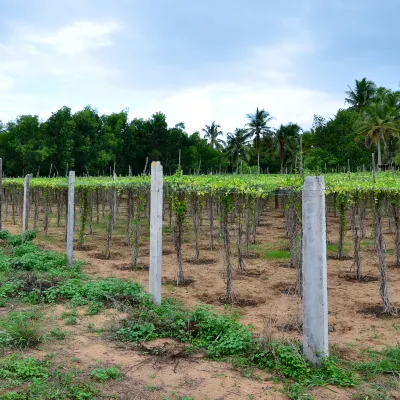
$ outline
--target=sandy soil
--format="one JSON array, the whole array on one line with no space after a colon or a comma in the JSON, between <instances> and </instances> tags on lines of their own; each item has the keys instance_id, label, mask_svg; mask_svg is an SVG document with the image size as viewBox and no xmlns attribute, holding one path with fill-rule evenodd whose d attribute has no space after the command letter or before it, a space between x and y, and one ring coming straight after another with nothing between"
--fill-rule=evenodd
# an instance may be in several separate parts
<instances>
[{"instance_id":1,"label":"sandy soil","mask_svg":"<svg viewBox=\"0 0 400 400\"><path fill-rule=\"evenodd\" d=\"M242 376L227 364L204 361L200 355L188 358L160 357L145 356L138 350L121 347L86 328L91 321L96 329L112 324L122 315L113 310L109 310L96 317L80 316L78 325L74 327L63 345L56 343L45 344L38 353L55 352L58 360L86 366L100 364L120 364L127 379L109 386L109 391L119 393L122 399L161 399L165 396L172 400L175 393L201 399L277 399L286 398L279 392L280 386L273 383L266 374L256 379L250 379ZM371 226L368 220L367 229L367 239L362 242L362 273L370 278L362 282L356 282L351 279L352 259L340 260L328 257L328 280L330 343L334 350L351 359L358 359L361 347L381 348L400 344L400 317L381 317L370 310L380 305L378 273L371 235ZM301 339L301 301L295 294L286 294L295 285L296 271L287 267L287 259L246 258L247 275L236 274L234 284L236 296L241 299L253 300L258 304L250 307L230 307L240 311L244 322L254 325L256 333L278 338ZM220 250L208 250L208 227L205 219L201 232L201 261L198 265L193 262L195 249L191 226L187 225L183 252L185 275L195 281L187 287L177 287L170 283L174 279L176 271L176 260L173 247L168 233L164 233L163 257L163 296L173 296L188 305L194 305L199 301L212 304L219 309L223 308L218 299L225 292ZM94 277L112 276L148 284L148 271L129 269L131 250L125 243L125 220L122 209L112 244L112 256L110 260L103 260L102 253L105 247L105 224L94 225L94 234L85 236L85 249L74 253L76 259L87 261L87 272ZM260 228L257 232L257 246L253 249L257 254L267 249L287 249L287 242L281 210L275 210L272 205L263 212ZM64 227L56 228L54 220L47 236L40 232L36 241L46 248L64 251ZM392 301L400 308L400 269L389 268L390 292ZM319 399L349 399L349 391L336 388L316 388L313 393ZM338 218L329 215L328 238L334 244L338 236ZM148 266L149 240L145 230L141 247L140 266ZM61 323L60 316L63 307L48 309L48 325ZM386 226L385 234L388 250L394 244ZM346 247L351 256L351 233L346 232ZM19 227L6 222L3 228L18 232ZM175 346L169 341L163 341L156 346ZM393 265L393 256L388 254L388 266ZM165 231L169 227L166 220Z\"/></svg>"}]
</instances>

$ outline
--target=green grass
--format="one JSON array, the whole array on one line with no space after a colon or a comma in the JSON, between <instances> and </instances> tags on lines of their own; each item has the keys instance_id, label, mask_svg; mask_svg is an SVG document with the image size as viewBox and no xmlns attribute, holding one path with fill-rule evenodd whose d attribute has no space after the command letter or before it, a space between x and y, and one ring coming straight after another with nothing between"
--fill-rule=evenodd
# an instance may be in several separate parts
<instances>
[{"instance_id":1,"label":"green grass","mask_svg":"<svg viewBox=\"0 0 400 400\"><path fill-rule=\"evenodd\" d=\"M338 251L338 244L336 243L329 243L331 244L327 244L327 253L332 256L336 256ZM350 251L351 247L351 246L349 243L345 242L343 246L343 253L344 255L348 255Z\"/></svg>"},{"instance_id":2,"label":"green grass","mask_svg":"<svg viewBox=\"0 0 400 400\"><path fill-rule=\"evenodd\" d=\"M257 244L251 246L252 251L260 257L267 260L282 259L290 259L291 255L288 249L288 242L284 240L281 240L276 242L263 244Z\"/></svg>"},{"instance_id":3,"label":"green grass","mask_svg":"<svg viewBox=\"0 0 400 400\"><path fill-rule=\"evenodd\" d=\"M0 394L0 400L26 400L35 399L80 400L91 400L97 398L98 390L80 371L75 371L65 372L64 369L51 364L49 360L40 360L33 358L25 358L15 355L0 359Z\"/></svg>"},{"instance_id":4,"label":"green grass","mask_svg":"<svg viewBox=\"0 0 400 400\"><path fill-rule=\"evenodd\" d=\"M111 380L117 380L121 378L121 373L118 368L114 366L115 367L103 368L97 368L91 371L90 375L92 379L98 382L103 382Z\"/></svg>"},{"instance_id":5,"label":"green grass","mask_svg":"<svg viewBox=\"0 0 400 400\"><path fill-rule=\"evenodd\" d=\"M90 315L96 314L106 307L122 309L129 315L113 333L112 340L135 343L158 338L173 338L184 344L188 352L200 351L210 359L229 362L246 376L255 377L253 370L266 370L275 375L285 386L285 393L292 399L304 399L312 387L330 385L353 387L362 382L374 383L381 376L393 377L399 374L400 347L392 348L379 352L369 351L364 354L365 362L351 363L334 356L324 360L319 367L312 367L303 356L300 343L268 340L254 336L252 327L241 324L238 313L225 310L221 313L209 306L199 305L193 308L187 308L175 301L166 299L160 306L154 305L142 285L113 278L90 280L82 274L79 263L72 270L66 267L64 255L43 250L29 242L23 243L7 235L4 253L0 257L0 267L5 278L0 287L0 299L5 305L11 297L30 303L47 303L66 302L74 310L62 314L66 321L76 321L77 307L86 306L86 313ZM36 361L37 368L32 370L45 371L46 378L36 378L21 390L0 399L21 399L34 398L39 389L45 393L63 386L63 397L54 398L92 399L96 390L84 383L78 388L75 383L76 375L59 373L57 380L46 365ZM43 338L35 313L9 313L8 317L0 322L2 329L0 341L3 347L29 347L40 343ZM118 369L113 367L94 369L90 375L91 382L101 382L121 377ZM289 251L273 247L275 243L268 247L256 246L267 257L277 259L290 257ZM48 336L61 340L65 337L62 331L55 329ZM2 371L0 366L0 380ZM162 349L157 353L162 354Z\"/></svg>"},{"instance_id":6,"label":"green grass","mask_svg":"<svg viewBox=\"0 0 400 400\"><path fill-rule=\"evenodd\" d=\"M263 254L263 258L267 260L280 259L290 259L291 256L290 251L286 250L272 250L268 251Z\"/></svg>"},{"instance_id":7,"label":"green grass","mask_svg":"<svg viewBox=\"0 0 400 400\"><path fill-rule=\"evenodd\" d=\"M42 342L43 338L40 322L38 321L39 317L38 315L32 312L9 312L6 319L0 320L0 347L9 347L22 348L33 347Z\"/></svg>"}]
</instances>

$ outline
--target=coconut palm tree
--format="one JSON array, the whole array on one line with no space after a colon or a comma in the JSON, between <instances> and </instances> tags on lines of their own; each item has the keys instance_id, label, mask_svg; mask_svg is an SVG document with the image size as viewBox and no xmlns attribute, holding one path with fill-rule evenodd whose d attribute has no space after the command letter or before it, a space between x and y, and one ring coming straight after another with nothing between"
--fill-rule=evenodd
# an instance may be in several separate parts
<instances>
[{"instance_id":1,"label":"coconut palm tree","mask_svg":"<svg viewBox=\"0 0 400 400\"><path fill-rule=\"evenodd\" d=\"M276 152L280 158L281 170L281 174L285 173L284 172L285 160L287 155L291 155L295 153L297 149L298 145L299 138L299 134L301 127L294 123L290 123L285 125L280 125L279 129L274 132L273 138L275 145Z\"/></svg>"},{"instance_id":2,"label":"coconut palm tree","mask_svg":"<svg viewBox=\"0 0 400 400\"><path fill-rule=\"evenodd\" d=\"M356 132L360 135L365 136L365 142L368 148L373 143L377 143L378 157L378 170L380 170L382 163L381 142L382 140L386 146L386 139L399 136L400 130L399 110L400 96L397 92L385 91L381 91L376 97L373 102L366 107L363 112L360 120L356 122L355 126Z\"/></svg>"},{"instance_id":3,"label":"coconut palm tree","mask_svg":"<svg viewBox=\"0 0 400 400\"><path fill-rule=\"evenodd\" d=\"M236 173L238 173L239 165L239 161L248 161L251 151L251 149L248 143L250 136L249 132L245 129L241 128L237 128L234 133L228 133L227 138L226 156L231 160L232 165L236 164Z\"/></svg>"},{"instance_id":4,"label":"coconut palm tree","mask_svg":"<svg viewBox=\"0 0 400 400\"><path fill-rule=\"evenodd\" d=\"M205 125L205 128L202 129L203 132L205 132L204 138L208 140L209 140L209 144L211 148L216 149L221 149L226 144L223 140L218 137L224 134L223 133L223 132L218 129L220 129L220 125L216 124L214 120L211 125Z\"/></svg>"},{"instance_id":5,"label":"coconut palm tree","mask_svg":"<svg viewBox=\"0 0 400 400\"><path fill-rule=\"evenodd\" d=\"M363 109L372 101L377 89L375 83L366 79L365 77L360 80L355 80L355 86L353 90L349 85L349 90L345 92L348 97L345 98L345 103L350 104L353 109L358 112L362 114Z\"/></svg>"},{"instance_id":6,"label":"coconut palm tree","mask_svg":"<svg viewBox=\"0 0 400 400\"><path fill-rule=\"evenodd\" d=\"M272 132L268 124L274 117L271 116L270 113L263 109L259 110L258 106L254 114L248 114L247 117L249 119L249 123L247 125L250 136L254 138L254 145L257 157L258 174L260 171L260 148L261 138L267 136L271 136Z\"/></svg>"}]
</instances>

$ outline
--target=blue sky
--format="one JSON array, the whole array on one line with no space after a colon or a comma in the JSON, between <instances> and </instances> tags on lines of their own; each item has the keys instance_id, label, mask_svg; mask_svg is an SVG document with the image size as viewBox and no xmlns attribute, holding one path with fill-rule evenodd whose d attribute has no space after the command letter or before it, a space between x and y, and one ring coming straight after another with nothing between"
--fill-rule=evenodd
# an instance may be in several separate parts
<instances>
[{"instance_id":1,"label":"blue sky","mask_svg":"<svg viewBox=\"0 0 400 400\"><path fill-rule=\"evenodd\" d=\"M2 13L0 25L0 120L7 121L21 114L36 114L45 119L64 104L75 110L89 104L103 113L129 108L131 117L148 117L157 110L164 112L170 125L184 121L190 134L215 120L226 133L246 124L246 115L258 107L267 109L275 118L274 125L295 121L306 129L312 124L313 113L331 117L344 103L344 92L349 84L365 76L381 85L397 89L400 78L400 54L396 48L400 34L397 28L400 12L400 0L283 0L279 1L261 0L78 0L63 2L51 0L0 0Z\"/></svg>"}]
</instances>

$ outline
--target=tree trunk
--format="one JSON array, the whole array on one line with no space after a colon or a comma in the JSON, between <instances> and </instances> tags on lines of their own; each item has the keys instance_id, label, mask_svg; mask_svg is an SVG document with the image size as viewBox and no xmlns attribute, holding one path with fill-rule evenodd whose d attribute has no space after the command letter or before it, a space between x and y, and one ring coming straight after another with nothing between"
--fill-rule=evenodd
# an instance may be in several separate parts
<instances>
[{"instance_id":1,"label":"tree trunk","mask_svg":"<svg viewBox=\"0 0 400 400\"><path fill-rule=\"evenodd\" d=\"M382 160L381 153L381 133L379 133L378 138L377 146L378 152L378 171L381 171Z\"/></svg>"},{"instance_id":2,"label":"tree trunk","mask_svg":"<svg viewBox=\"0 0 400 400\"><path fill-rule=\"evenodd\" d=\"M354 269L356 281L361 279L361 269L360 246L360 235L359 230L357 226L356 220L356 216L357 204L351 204L350 209L350 225L352 233L353 245L354 252L353 255L353 264L352 268Z\"/></svg>"},{"instance_id":3,"label":"tree trunk","mask_svg":"<svg viewBox=\"0 0 400 400\"><path fill-rule=\"evenodd\" d=\"M380 274L380 293L383 305L383 310L381 311L385 314L396 315L398 311L391 301L389 296L388 285L387 269L386 258L386 248L383 236L382 227L382 221L381 202L379 199L375 199L374 206L374 225L375 247L378 259L378 267Z\"/></svg>"},{"instance_id":4,"label":"tree trunk","mask_svg":"<svg viewBox=\"0 0 400 400\"><path fill-rule=\"evenodd\" d=\"M238 270L243 273L245 270L245 265L242 252L242 247L243 225L243 198L239 195L236 205L237 209L237 225L238 229L237 244L237 252L238 266Z\"/></svg>"},{"instance_id":5,"label":"tree trunk","mask_svg":"<svg viewBox=\"0 0 400 400\"><path fill-rule=\"evenodd\" d=\"M229 213L227 205L223 203L225 203L226 199L221 201L223 202L222 207L221 223L221 227L223 243L224 262L225 272L226 294L224 299L226 303L230 304L234 303L235 295L234 297L233 282L233 273L231 259L230 239L229 226L228 219L229 221Z\"/></svg>"},{"instance_id":6,"label":"tree trunk","mask_svg":"<svg viewBox=\"0 0 400 400\"><path fill-rule=\"evenodd\" d=\"M400 213L399 206L397 200L392 200L392 205L391 203L394 223L394 234L395 256L395 266L400 269Z\"/></svg>"}]
</instances>

